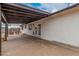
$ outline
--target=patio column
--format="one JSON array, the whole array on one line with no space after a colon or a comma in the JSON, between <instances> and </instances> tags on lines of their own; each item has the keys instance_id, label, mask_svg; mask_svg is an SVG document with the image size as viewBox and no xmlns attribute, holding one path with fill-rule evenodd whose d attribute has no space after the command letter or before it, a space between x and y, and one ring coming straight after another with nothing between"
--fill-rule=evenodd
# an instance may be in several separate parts
<instances>
[{"instance_id":1,"label":"patio column","mask_svg":"<svg viewBox=\"0 0 79 59\"><path fill-rule=\"evenodd\" d=\"M0 20L0 56L1 54L1 18ZM0 15L0 17L1 17L1 16Z\"/></svg>"},{"instance_id":2,"label":"patio column","mask_svg":"<svg viewBox=\"0 0 79 59\"><path fill-rule=\"evenodd\" d=\"M4 41L7 41L8 33L8 25L9 24L5 23L5 37Z\"/></svg>"},{"instance_id":3,"label":"patio column","mask_svg":"<svg viewBox=\"0 0 79 59\"><path fill-rule=\"evenodd\" d=\"M0 5L0 57L1 55L1 3Z\"/></svg>"},{"instance_id":4,"label":"patio column","mask_svg":"<svg viewBox=\"0 0 79 59\"><path fill-rule=\"evenodd\" d=\"M1 11L2 14L1 14L5 22L5 37L4 41L7 41L8 33L8 23L6 19L5 14Z\"/></svg>"}]
</instances>

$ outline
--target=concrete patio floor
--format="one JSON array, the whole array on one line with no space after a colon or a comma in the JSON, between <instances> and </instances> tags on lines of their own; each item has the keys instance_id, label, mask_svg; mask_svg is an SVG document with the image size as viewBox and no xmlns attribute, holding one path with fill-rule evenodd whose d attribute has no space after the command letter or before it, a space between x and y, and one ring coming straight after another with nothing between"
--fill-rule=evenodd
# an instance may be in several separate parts
<instances>
[{"instance_id":1,"label":"concrete patio floor","mask_svg":"<svg viewBox=\"0 0 79 59\"><path fill-rule=\"evenodd\" d=\"M2 42L2 56L75 56L73 55L78 56L79 56L79 52L75 51L62 47L55 45L47 41L38 39L38 38L33 37L26 35L14 35L16 36L12 36L8 37L8 41L6 41Z\"/></svg>"}]
</instances>

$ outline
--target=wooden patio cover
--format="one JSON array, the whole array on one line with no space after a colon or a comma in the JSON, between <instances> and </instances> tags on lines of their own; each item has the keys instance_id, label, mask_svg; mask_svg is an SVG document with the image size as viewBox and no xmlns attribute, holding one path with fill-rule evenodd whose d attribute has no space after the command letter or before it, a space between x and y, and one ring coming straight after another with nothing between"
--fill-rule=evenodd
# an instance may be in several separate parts
<instances>
[{"instance_id":1,"label":"wooden patio cover","mask_svg":"<svg viewBox=\"0 0 79 59\"><path fill-rule=\"evenodd\" d=\"M20 4L16 3L17 4L5 3L7 4L3 3L1 5L1 11L3 12L8 23L25 23L26 24L40 19L48 16L49 14L50 13L40 10L36 9L26 6L24 6Z\"/></svg>"}]
</instances>

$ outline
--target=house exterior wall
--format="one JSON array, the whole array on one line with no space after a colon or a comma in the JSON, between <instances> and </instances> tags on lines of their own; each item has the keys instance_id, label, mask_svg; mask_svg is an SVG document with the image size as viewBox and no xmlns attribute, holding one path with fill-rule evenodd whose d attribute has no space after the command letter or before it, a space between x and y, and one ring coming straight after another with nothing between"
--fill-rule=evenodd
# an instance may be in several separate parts
<instances>
[{"instance_id":1,"label":"house exterior wall","mask_svg":"<svg viewBox=\"0 0 79 59\"><path fill-rule=\"evenodd\" d=\"M78 47L79 47L79 7L76 7L76 8L65 11L55 15L53 15L49 17L42 19L38 21L33 22L26 25L33 24L34 24L36 28L38 24L41 24L41 36L37 35L33 35L33 34L34 29L30 30L28 30L28 28L25 30L26 34L32 35L32 36L39 37L43 39L45 39L51 41L57 41L58 42L67 44L72 45ZM34 28L33 26L32 28Z\"/></svg>"}]
</instances>

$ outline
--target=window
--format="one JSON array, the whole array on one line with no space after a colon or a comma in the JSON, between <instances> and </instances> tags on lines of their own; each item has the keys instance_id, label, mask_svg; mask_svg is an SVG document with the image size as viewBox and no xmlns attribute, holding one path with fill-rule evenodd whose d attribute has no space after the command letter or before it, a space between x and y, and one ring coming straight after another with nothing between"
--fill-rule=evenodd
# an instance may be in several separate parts
<instances>
[{"instance_id":1,"label":"window","mask_svg":"<svg viewBox=\"0 0 79 59\"><path fill-rule=\"evenodd\" d=\"M29 28L27 29L32 30L32 24L29 24Z\"/></svg>"},{"instance_id":2,"label":"window","mask_svg":"<svg viewBox=\"0 0 79 59\"><path fill-rule=\"evenodd\" d=\"M41 24L38 24L38 35L41 35Z\"/></svg>"}]
</instances>

